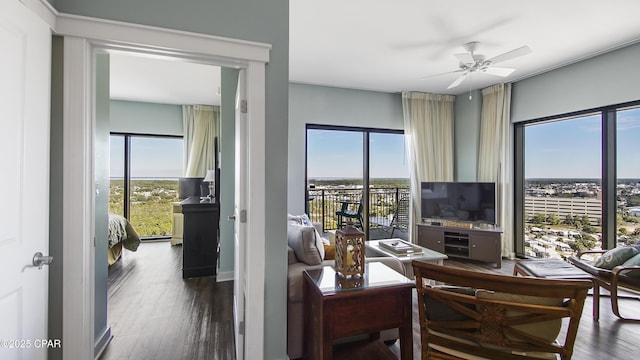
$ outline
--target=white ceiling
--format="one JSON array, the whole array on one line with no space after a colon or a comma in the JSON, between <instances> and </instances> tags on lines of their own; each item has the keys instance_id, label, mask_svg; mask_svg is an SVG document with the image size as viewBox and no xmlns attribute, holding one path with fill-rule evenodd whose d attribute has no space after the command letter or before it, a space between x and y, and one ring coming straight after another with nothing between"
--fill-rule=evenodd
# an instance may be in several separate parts
<instances>
[{"instance_id":1,"label":"white ceiling","mask_svg":"<svg viewBox=\"0 0 640 360\"><path fill-rule=\"evenodd\" d=\"M290 0L290 81L294 82L389 92L398 92L406 90L455 95L501 82L515 81L640 41L640 0L538 0L534 1L494 0ZM209 68L202 65L171 62L169 68L151 71L151 66L145 64L131 65L122 59L112 60L112 97L143 96L149 101L175 103L207 103L216 99L217 84L213 85L214 80L200 80L202 74L188 80L183 80L191 70L212 74ZM448 74L424 78L429 76L457 70L459 61L452 54L465 52L462 45L471 41L481 42L476 52L489 58L525 45L533 49L531 54L501 63L498 65L517 69L506 79L476 72L458 87L446 90L459 74ZM185 97L175 101L181 93ZM200 86L210 86L201 91ZM185 95L192 90L195 95Z\"/></svg>"},{"instance_id":2,"label":"white ceiling","mask_svg":"<svg viewBox=\"0 0 640 360\"><path fill-rule=\"evenodd\" d=\"M110 58L110 95L112 99L169 104L196 104L219 105L220 101L219 91L220 83L220 67L208 65L148 57L128 55L120 53L111 53Z\"/></svg>"}]
</instances>

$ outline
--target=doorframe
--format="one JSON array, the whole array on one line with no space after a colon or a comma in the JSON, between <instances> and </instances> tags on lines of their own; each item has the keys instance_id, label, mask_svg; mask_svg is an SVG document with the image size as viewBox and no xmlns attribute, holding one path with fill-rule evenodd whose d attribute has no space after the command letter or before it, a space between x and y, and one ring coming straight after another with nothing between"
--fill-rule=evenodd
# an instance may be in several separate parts
<instances>
[{"instance_id":1,"label":"doorframe","mask_svg":"<svg viewBox=\"0 0 640 360\"><path fill-rule=\"evenodd\" d=\"M251 239L252 245L247 255L246 284L246 301L252 304L245 317L245 336L252 339L251 349L244 350L248 358L262 358L264 350L265 220L265 117L265 66L269 59L271 45L267 44L135 24L57 13L55 32L64 37L64 140L63 153L65 161L63 167L63 255L65 262L63 273L63 333L65 358L87 359L94 358L95 285L94 281L95 253L94 249L95 185L94 162L95 142L95 57L97 52L124 52L144 54L178 60L246 69L247 113L248 128L245 144L247 151L247 209L246 238Z\"/></svg>"}]
</instances>

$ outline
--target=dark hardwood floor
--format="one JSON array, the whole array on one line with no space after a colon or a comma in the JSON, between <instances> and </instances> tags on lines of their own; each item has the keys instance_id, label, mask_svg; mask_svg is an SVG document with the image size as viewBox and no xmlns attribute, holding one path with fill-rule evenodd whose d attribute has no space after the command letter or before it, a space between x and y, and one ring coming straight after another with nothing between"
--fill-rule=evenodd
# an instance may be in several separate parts
<instances>
[{"instance_id":1,"label":"dark hardwood floor","mask_svg":"<svg viewBox=\"0 0 640 360\"><path fill-rule=\"evenodd\" d=\"M609 297L600 297L600 321L593 321L592 314L593 298L589 295L585 303L574 348L574 354L572 359L579 360L628 360L640 358L640 322L627 322L619 320L611 311ZM515 261L503 259L502 268L498 270L491 264L476 261L456 260L445 260L443 265L475 271L512 275ZM413 337L414 359L421 359L420 332L418 318L417 301L414 290L413 323ZM625 299L620 302L623 313L636 318L640 318L640 301L636 299ZM397 343L389 348L399 357L399 347ZM608 293L603 288L601 292Z\"/></svg>"},{"instance_id":2,"label":"dark hardwood floor","mask_svg":"<svg viewBox=\"0 0 640 360\"><path fill-rule=\"evenodd\" d=\"M109 269L109 296L108 320L114 338L101 357L102 360L121 359L234 359L233 320L232 308L233 285L231 281L218 283L211 277L183 280L181 276L181 249L164 242L143 243L136 253L125 251L123 259ZM575 346L573 359L579 360L620 359L637 359L640 348L640 323L619 321L611 312L608 297L601 298L600 321L594 322L591 316L593 298L587 297ZM445 265L477 271L498 273L511 275L515 261L503 260L502 269L496 269L492 264L470 261L446 260ZM376 345L357 352L348 350L339 358L352 359L375 359L388 357ZM640 301L631 299L620 300L623 311L631 316L640 318ZM417 308L414 295L414 348L414 359L420 359L420 337ZM399 357L399 348L397 343L389 347L392 353Z\"/></svg>"},{"instance_id":3,"label":"dark hardwood floor","mask_svg":"<svg viewBox=\"0 0 640 360\"><path fill-rule=\"evenodd\" d=\"M180 246L171 246L169 242L145 242L140 245L137 252L124 251L122 259L110 267L108 282L108 323L112 331L113 339L101 356L101 360L122 359L210 359L234 360L233 307L233 281L217 283L215 277L205 277L183 280L181 271L182 257L182 250Z\"/></svg>"}]
</instances>

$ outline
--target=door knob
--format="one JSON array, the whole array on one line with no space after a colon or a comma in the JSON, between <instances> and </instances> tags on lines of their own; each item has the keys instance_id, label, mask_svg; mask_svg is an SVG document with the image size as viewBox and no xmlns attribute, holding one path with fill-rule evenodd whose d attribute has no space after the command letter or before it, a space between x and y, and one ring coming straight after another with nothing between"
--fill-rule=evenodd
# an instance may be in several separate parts
<instances>
[{"instance_id":1,"label":"door knob","mask_svg":"<svg viewBox=\"0 0 640 360\"><path fill-rule=\"evenodd\" d=\"M236 220L236 216L235 215L232 215L228 216L227 220L230 221L234 221Z\"/></svg>"},{"instance_id":2,"label":"door knob","mask_svg":"<svg viewBox=\"0 0 640 360\"><path fill-rule=\"evenodd\" d=\"M53 256L45 256L40 252L36 252L34 255L32 262L33 266L37 266L40 269L42 269L43 265L47 265L51 264L53 260Z\"/></svg>"}]
</instances>

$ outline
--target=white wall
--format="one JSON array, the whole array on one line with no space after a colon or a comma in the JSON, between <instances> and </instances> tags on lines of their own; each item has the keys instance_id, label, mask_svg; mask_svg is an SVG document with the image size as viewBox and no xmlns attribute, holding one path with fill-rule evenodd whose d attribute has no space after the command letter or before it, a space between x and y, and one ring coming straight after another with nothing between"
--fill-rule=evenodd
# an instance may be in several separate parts
<instances>
[{"instance_id":1,"label":"white wall","mask_svg":"<svg viewBox=\"0 0 640 360\"><path fill-rule=\"evenodd\" d=\"M288 159L288 212L298 214L304 212L305 178L305 152L306 124L345 126L403 130L402 103L401 94L396 94L320 86L289 83L289 100Z\"/></svg>"}]
</instances>

